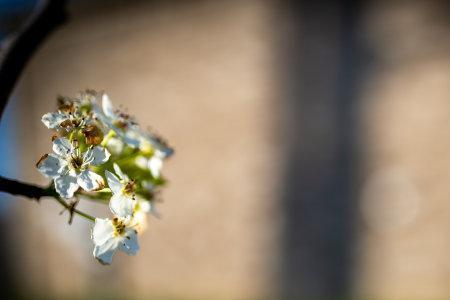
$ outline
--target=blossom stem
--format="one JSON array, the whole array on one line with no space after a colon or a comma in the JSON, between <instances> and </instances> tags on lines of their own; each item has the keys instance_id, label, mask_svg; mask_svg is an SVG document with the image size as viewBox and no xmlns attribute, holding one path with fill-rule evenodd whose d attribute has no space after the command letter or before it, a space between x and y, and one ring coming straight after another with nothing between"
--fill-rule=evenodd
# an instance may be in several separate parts
<instances>
[{"instance_id":1,"label":"blossom stem","mask_svg":"<svg viewBox=\"0 0 450 300\"><path fill-rule=\"evenodd\" d=\"M77 209L72 207L71 205L67 203L62 199L58 197L54 197L55 200L71 212L72 212L90 221L95 222L95 217L92 216Z\"/></svg>"},{"instance_id":2,"label":"blossom stem","mask_svg":"<svg viewBox=\"0 0 450 300\"><path fill-rule=\"evenodd\" d=\"M31 200L39 201L41 197L52 197L59 203L71 212L75 213L84 218L93 222L96 221L94 217L81 211L76 209L59 197L52 184L46 188L27 183L21 182L16 180L10 179L0 176L0 192L3 192L15 195L25 196Z\"/></svg>"}]
</instances>

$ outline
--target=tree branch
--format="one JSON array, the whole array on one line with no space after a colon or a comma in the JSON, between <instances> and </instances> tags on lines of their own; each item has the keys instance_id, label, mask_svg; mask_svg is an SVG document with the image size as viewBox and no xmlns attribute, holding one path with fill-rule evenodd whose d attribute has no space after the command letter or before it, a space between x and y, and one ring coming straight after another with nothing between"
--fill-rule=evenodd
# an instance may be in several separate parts
<instances>
[{"instance_id":1,"label":"tree branch","mask_svg":"<svg viewBox=\"0 0 450 300\"><path fill-rule=\"evenodd\" d=\"M71 222L74 213L79 215L91 221L95 221L95 217L85 213L75 208L75 204L70 204L63 200L54 189L52 186L45 188L11 179L0 176L0 192L5 192L14 195L18 195L27 197L31 200L39 201L41 197L52 197L66 209L68 210L71 216L69 222Z\"/></svg>"},{"instance_id":2,"label":"tree branch","mask_svg":"<svg viewBox=\"0 0 450 300\"><path fill-rule=\"evenodd\" d=\"M51 32L65 21L67 17L65 10L66 0L41 0L30 18L22 27L18 32L0 45L0 121L7 103L18 79L27 63L43 41ZM5 192L14 195L19 195L27 197L31 200L39 201L41 197L52 197L66 209L70 212L70 216L69 222L70 224L75 213L91 221L95 221L94 217L75 208L77 202L72 203L68 203L59 196L52 186L45 188L30 184L10 179L0 176L0 192Z\"/></svg>"},{"instance_id":3,"label":"tree branch","mask_svg":"<svg viewBox=\"0 0 450 300\"><path fill-rule=\"evenodd\" d=\"M66 20L65 6L66 0L42 0L38 5L36 9L30 18L18 32L1 45L0 70L0 120L11 93L23 69L35 51L46 37L56 28Z\"/></svg>"},{"instance_id":4,"label":"tree branch","mask_svg":"<svg viewBox=\"0 0 450 300\"><path fill-rule=\"evenodd\" d=\"M10 179L0 176L0 191L15 195L19 195L27 197L31 200L39 201L41 197L47 196L52 197L58 196L54 190L49 188L45 188L30 184Z\"/></svg>"}]
</instances>

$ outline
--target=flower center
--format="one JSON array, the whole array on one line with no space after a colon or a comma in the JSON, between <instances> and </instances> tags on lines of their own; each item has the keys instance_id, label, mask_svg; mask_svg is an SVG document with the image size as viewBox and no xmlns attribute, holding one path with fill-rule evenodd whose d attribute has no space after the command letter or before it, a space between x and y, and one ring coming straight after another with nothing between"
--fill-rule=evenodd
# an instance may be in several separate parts
<instances>
[{"instance_id":1,"label":"flower center","mask_svg":"<svg viewBox=\"0 0 450 300\"><path fill-rule=\"evenodd\" d=\"M116 216L115 218L113 218L112 222L115 229L115 232L116 236L119 235L123 235L125 232L125 228L126 226L123 221L119 220Z\"/></svg>"},{"instance_id":2,"label":"flower center","mask_svg":"<svg viewBox=\"0 0 450 300\"><path fill-rule=\"evenodd\" d=\"M132 180L128 182L127 182L124 187L123 190L124 193L128 195L133 194L134 194L135 190L136 187L135 182L136 181Z\"/></svg>"},{"instance_id":3,"label":"flower center","mask_svg":"<svg viewBox=\"0 0 450 300\"><path fill-rule=\"evenodd\" d=\"M116 110L115 112L117 116L116 120L114 120L113 124L119 128L123 130L124 130L135 124L136 124L132 117L132 116L119 110Z\"/></svg>"},{"instance_id":4,"label":"flower center","mask_svg":"<svg viewBox=\"0 0 450 300\"><path fill-rule=\"evenodd\" d=\"M78 156L71 156L69 159L69 164L72 168L76 170L80 170L83 166L83 162L84 162L82 157Z\"/></svg>"}]
</instances>

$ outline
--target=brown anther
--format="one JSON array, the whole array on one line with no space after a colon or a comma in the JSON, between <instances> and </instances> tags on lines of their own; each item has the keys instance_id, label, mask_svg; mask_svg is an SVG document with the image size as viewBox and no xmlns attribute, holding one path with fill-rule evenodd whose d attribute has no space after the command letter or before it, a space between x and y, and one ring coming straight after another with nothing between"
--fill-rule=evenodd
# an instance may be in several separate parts
<instances>
[{"instance_id":1,"label":"brown anther","mask_svg":"<svg viewBox=\"0 0 450 300\"><path fill-rule=\"evenodd\" d=\"M97 145L101 143L103 139L103 134L101 130L95 125L94 125L90 124L92 125L87 125L83 130L82 132L86 139L86 143L90 145Z\"/></svg>"},{"instance_id":2,"label":"brown anther","mask_svg":"<svg viewBox=\"0 0 450 300\"><path fill-rule=\"evenodd\" d=\"M82 157L76 156L72 156L70 159L70 164L72 168L77 170L81 168L83 165L83 161Z\"/></svg>"},{"instance_id":3,"label":"brown anther","mask_svg":"<svg viewBox=\"0 0 450 300\"><path fill-rule=\"evenodd\" d=\"M133 194L135 190L136 186L135 182L136 181L132 180L128 182L127 182L124 188L124 192L127 194Z\"/></svg>"},{"instance_id":4,"label":"brown anther","mask_svg":"<svg viewBox=\"0 0 450 300\"><path fill-rule=\"evenodd\" d=\"M66 113L74 113L76 109L76 108L73 101L70 99L66 97L62 96L58 96L57 98L57 102L58 110L59 110Z\"/></svg>"}]
</instances>

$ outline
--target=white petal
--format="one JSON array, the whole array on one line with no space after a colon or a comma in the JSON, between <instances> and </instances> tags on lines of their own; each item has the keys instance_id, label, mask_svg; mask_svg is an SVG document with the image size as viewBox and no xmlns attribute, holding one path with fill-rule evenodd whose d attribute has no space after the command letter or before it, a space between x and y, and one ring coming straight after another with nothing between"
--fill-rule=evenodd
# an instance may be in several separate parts
<instances>
[{"instance_id":1,"label":"white petal","mask_svg":"<svg viewBox=\"0 0 450 300\"><path fill-rule=\"evenodd\" d=\"M97 218L95 220L95 224L92 231L92 239L95 245L100 245L104 244L107 240L115 236L114 235L115 230L111 220L107 219L103 219Z\"/></svg>"},{"instance_id":2,"label":"white petal","mask_svg":"<svg viewBox=\"0 0 450 300\"><path fill-rule=\"evenodd\" d=\"M161 158L160 158L156 155L149 159L148 166L153 176L153 177L158 178L160 177L161 170L163 165L163 162Z\"/></svg>"},{"instance_id":3,"label":"white petal","mask_svg":"<svg viewBox=\"0 0 450 300\"><path fill-rule=\"evenodd\" d=\"M119 166L115 163L114 162L113 167L114 169L116 174L117 174L120 179L125 181L129 181L129 177L125 174L122 171Z\"/></svg>"},{"instance_id":4,"label":"white petal","mask_svg":"<svg viewBox=\"0 0 450 300\"><path fill-rule=\"evenodd\" d=\"M116 155L120 155L123 150L124 146L124 143L119 139L114 137L109 139L106 146L110 152Z\"/></svg>"},{"instance_id":5,"label":"white petal","mask_svg":"<svg viewBox=\"0 0 450 300\"><path fill-rule=\"evenodd\" d=\"M58 138L53 141L53 151L57 154L63 157L64 157L71 152L72 147L68 139L64 138Z\"/></svg>"},{"instance_id":6,"label":"white petal","mask_svg":"<svg viewBox=\"0 0 450 300\"><path fill-rule=\"evenodd\" d=\"M111 208L112 213L118 216L123 217L131 216L133 212L134 206L136 202L136 201L131 198L120 193L118 194L114 194L111 198L109 204L110 210Z\"/></svg>"},{"instance_id":7,"label":"white petal","mask_svg":"<svg viewBox=\"0 0 450 300\"><path fill-rule=\"evenodd\" d=\"M125 237L120 245L120 249L129 255L134 255L138 252L139 248L139 245L137 241L137 235L135 230L133 229L128 229Z\"/></svg>"},{"instance_id":8,"label":"white petal","mask_svg":"<svg viewBox=\"0 0 450 300\"><path fill-rule=\"evenodd\" d=\"M105 148L98 146L96 146L90 150L93 158L93 160L91 163L91 165L95 165L94 166L103 164L104 163L109 160L110 155L109 151Z\"/></svg>"},{"instance_id":9,"label":"white petal","mask_svg":"<svg viewBox=\"0 0 450 300\"><path fill-rule=\"evenodd\" d=\"M140 139L140 145L139 147L144 149L148 147L148 144L150 144L152 148L156 149L158 151L163 155L162 158L165 158L170 156L174 153L173 149L163 144L152 134L148 132L146 132L140 129L137 129L141 138Z\"/></svg>"},{"instance_id":10,"label":"white petal","mask_svg":"<svg viewBox=\"0 0 450 300\"><path fill-rule=\"evenodd\" d=\"M143 169L147 169L148 167L148 159L143 156L139 155L141 156L136 157L135 159L135 163L139 168Z\"/></svg>"},{"instance_id":11,"label":"white petal","mask_svg":"<svg viewBox=\"0 0 450 300\"><path fill-rule=\"evenodd\" d=\"M119 179L119 178L112 173L107 170L105 172L105 176L107 180L108 184L109 187L114 194L119 194L122 192L123 186Z\"/></svg>"},{"instance_id":12,"label":"white petal","mask_svg":"<svg viewBox=\"0 0 450 300\"><path fill-rule=\"evenodd\" d=\"M113 255L114 255L119 245L120 240L116 238L111 238L104 243L100 245L96 245L94 248L93 254L96 259L101 263L107 265L111 264L112 262Z\"/></svg>"},{"instance_id":13,"label":"white petal","mask_svg":"<svg viewBox=\"0 0 450 300\"><path fill-rule=\"evenodd\" d=\"M44 115L43 116L41 120L49 129L54 129L59 127L60 123L67 119L67 116L61 113L57 112L52 112Z\"/></svg>"},{"instance_id":14,"label":"white petal","mask_svg":"<svg viewBox=\"0 0 450 300\"><path fill-rule=\"evenodd\" d=\"M77 175L77 182L84 190L89 191L93 191L101 189L104 187L104 181L102 177L94 172L93 172L89 170L85 170L83 171Z\"/></svg>"},{"instance_id":15,"label":"white petal","mask_svg":"<svg viewBox=\"0 0 450 300\"><path fill-rule=\"evenodd\" d=\"M135 135L135 131L131 129L127 129L125 132L121 131L116 131L116 132L123 140L127 145L133 148L138 148L140 145L141 144L139 136Z\"/></svg>"},{"instance_id":16,"label":"white petal","mask_svg":"<svg viewBox=\"0 0 450 300\"><path fill-rule=\"evenodd\" d=\"M73 176L69 175L64 175L54 179L55 187L56 190L61 197L66 198L71 198L80 186L77 183L77 178Z\"/></svg>"},{"instance_id":17,"label":"white petal","mask_svg":"<svg viewBox=\"0 0 450 300\"><path fill-rule=\"evenodd\" d=\"M60 176L67 164L66 161L61 159L57 156L53 154L49 154L45 156L37 163L37 167L40 172L44 175L52 178Z\"/></svg>"},{"instance_id":18,"label":"white petal","mask_svg":"<svg viewBox=\"0 0 450 300\"><path fill-rule=\"evenodd\" d=\"M107 94L103 94L102 99L102 108L105 115L110 118L116 118L116 114L114 112L114 108L110 99L108 95Z\"/></svg>"},{"instance_id":19,"label":"white petal","mask_svg":"<svg viewBox=\"0 0 450 300\"><path fill-rule=\"evenodd\" d=\"M146 212L144 213L149 213L151 211L151 207L154 206L149 202L151 201L143 200L138 200L138 205L139 211Z\"/></svg>"}]
</instances>

